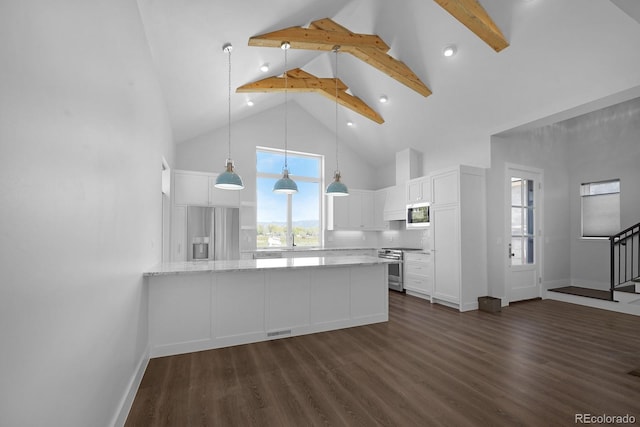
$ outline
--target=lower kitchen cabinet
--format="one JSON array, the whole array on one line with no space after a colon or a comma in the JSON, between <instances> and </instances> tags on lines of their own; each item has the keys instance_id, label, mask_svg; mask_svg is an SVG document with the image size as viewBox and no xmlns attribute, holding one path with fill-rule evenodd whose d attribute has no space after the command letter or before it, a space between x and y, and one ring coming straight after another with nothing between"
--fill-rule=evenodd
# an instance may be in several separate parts
<instances>
[{"instance_id":1,"label":"lower kitchen cabinet","mask_svg":"<svg viewBox=\"0 0 640 427\"><path fill-rule=\"evenodd\" d=\"M299 267L252 270L197 272L148 276L149 302L149 339L151 357L159 357L326 331L388 321L388 284L385 264L361 265L357 260L351 265L328 267Z\"/></svg>"},{"instance_id":2,"label":"lower kitchen cabinet","mask_svg":"<svg viewBox=\"0 0 640 427\"><path fill-rule=\"evenodd\" d=\"M433 270L432 257L430 253L420 252L404 252L404 288L408 294L420 297L429 300L433 292Z\"/></svg>"}]
</instances>

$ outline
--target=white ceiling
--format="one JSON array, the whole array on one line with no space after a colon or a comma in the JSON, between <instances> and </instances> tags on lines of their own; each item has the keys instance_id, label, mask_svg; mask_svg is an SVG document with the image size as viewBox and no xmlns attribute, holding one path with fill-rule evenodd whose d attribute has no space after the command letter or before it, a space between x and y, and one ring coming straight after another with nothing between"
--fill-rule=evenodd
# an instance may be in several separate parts
<instances>
[{"instance_id":1,"label":"white ceiling","mask_svg":"<svg viewBox=\"0 0 640 427\"><path fill-rule=\"evenodd\" d=\"M340 107L340 138L373 165L386 164L396 152L411 146L425 153L450 144L486 144L490 136L586 105L593 105L600 99L616 100L616 95L640 88L640 13L637 0L480 0L511 45L498 54L432 0L298 0L294 2L287 0L138 0L142 18L165 97L176 141L182 142L227 125L227 54L222 51L223 43L232 42L232 88L270 76L279 75L284 71L284 56L280 49L247 46L251 36L291 26L307 26L311 21L327 17L357 33L378 34L391 48L390 55L406 63L434 93L426 98L364 63L348 55L339 55L339 78L359 97L382 115L386 122L380 125ZM234 122L279 105L285 100L282 94L238 94L232 92L232 118ZM299 67L319 77L334 77L334 53L292 50L288 54L288 69ZM316 94L290 94L289 98L331 129L335 129L335 105L329 100ZM459 46L454 58L444 58L440 51L450 42ZM265 62L271 69L266 75L258 69ZM383 93L390 101L383 105L377 101ZM249 97L256 103L252 108L245 104ZM345 126L347 119L355 123L350 129Z\"/></svg>"}]
</instances>

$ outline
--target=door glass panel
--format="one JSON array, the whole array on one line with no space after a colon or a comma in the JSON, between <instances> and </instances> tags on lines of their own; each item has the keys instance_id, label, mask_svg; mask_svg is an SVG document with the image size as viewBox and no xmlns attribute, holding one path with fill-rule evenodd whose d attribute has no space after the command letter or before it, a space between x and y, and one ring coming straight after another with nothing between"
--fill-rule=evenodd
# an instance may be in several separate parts
<instances>
[{"instance_id":1,"label":"door glass panel","mask_svg":"<svg viewBox=\"0 0 640 427\"><path fill-rule=\"evenodd\" d=\"M520 265L533 264L535 261L534 257L535 251L535 228L534 181L518 177L511 177L511 265Z\"/></svg>"},{"instance_id":2,"label":"door glass panel","mask_svg":"<svg viewBox=\"0 0 640 427\"><path fill-rule=\"evenodd\" d=\"M521 206L522 204L522 180L519 178L513 178L512 176L511 181L512 179L511 193L512 205Z\"/></svg>"}]
</instances>

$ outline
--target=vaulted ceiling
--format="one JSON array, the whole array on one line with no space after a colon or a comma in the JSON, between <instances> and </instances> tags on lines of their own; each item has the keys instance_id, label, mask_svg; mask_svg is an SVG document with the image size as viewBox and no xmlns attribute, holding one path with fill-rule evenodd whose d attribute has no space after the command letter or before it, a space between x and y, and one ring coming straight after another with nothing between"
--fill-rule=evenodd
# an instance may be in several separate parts
<instances>
[{"instance_id":1,"label":"vaulted ceiling","mask_svg":"<svg viewBox=\"0 0 640 427\"><path fill-rule=\"evenodd\" d=\"M235 122L280 105L284 97L271 93L235 93L236 88L262 79L279 76L285 71L282 50L248 45L251 37L290 27L307 27L314 21L327 18L355 33L378 35L389 47L388 55L406 64L433 93L426 96L351 55L340 55L339 78L350 94L366 103L385 121L379 124L347 108L340 108L340 138L373 165L381 165L389 161L397 151L411 147L427 153L444 149L448 146L470 147L474 144L486 144L491 135L606 99L615 100L616 94L634 92L640 85L640 9L638 0L480 0L480 4L491 18L510 46L496 49L465 26L440 4L457 3L452 0L306 0L236 1L202 0L138 0L142 18L165 97L176 141L182 142L225 126L227 122L227 55L221 48L227 42L232 43L232 118ZM290 49L287 69L301 69L299 76L334 78L334 55L332 51ZM288 98L330 129L335 129L335 103L327 96L292 93ZM447 59L441 50L449 44L456 44L457 54ZM270 66L266 74L259 69L264 63ZM384 105L378 101L383 94L389 99ZM354 124L347 129L347 120Z\"/></svg>"}]
</instances>

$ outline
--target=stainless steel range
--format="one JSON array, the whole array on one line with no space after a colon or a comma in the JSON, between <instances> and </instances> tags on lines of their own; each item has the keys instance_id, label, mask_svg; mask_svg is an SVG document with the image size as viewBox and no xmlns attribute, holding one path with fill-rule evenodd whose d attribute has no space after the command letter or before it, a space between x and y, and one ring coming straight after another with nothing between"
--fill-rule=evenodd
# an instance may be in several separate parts
<instances>
[{"instance_id":1,"label":"stainless steel range","mask_svg":"<svg viewBox=\"0 0 640 427\"><path fill-rule=\"evenodd\" d=\"M397 261L388 264L388 277L389 289L404 293L403 276L403 260L405 251L415 251L420 249L412 248L382 248L378 250L378 257Z\"/></svg>"}]
</instances>

